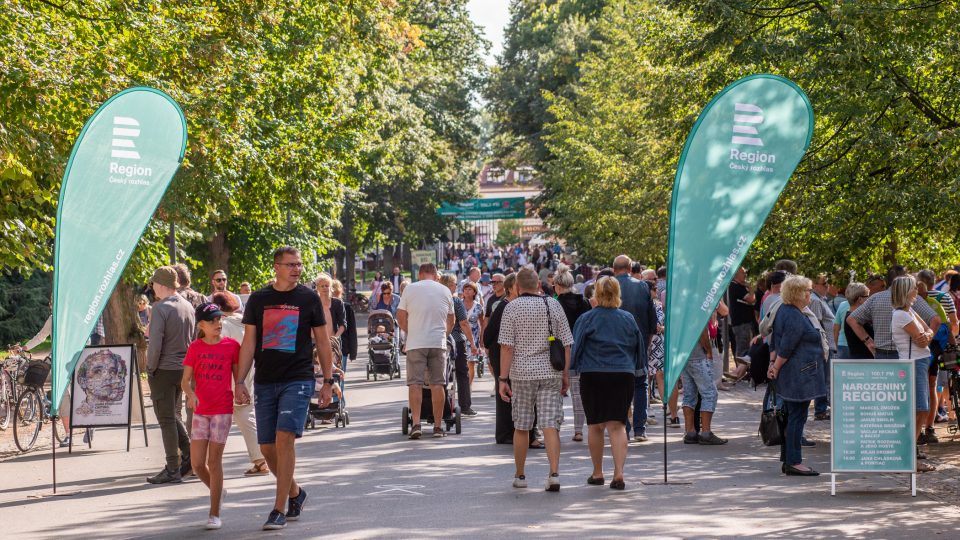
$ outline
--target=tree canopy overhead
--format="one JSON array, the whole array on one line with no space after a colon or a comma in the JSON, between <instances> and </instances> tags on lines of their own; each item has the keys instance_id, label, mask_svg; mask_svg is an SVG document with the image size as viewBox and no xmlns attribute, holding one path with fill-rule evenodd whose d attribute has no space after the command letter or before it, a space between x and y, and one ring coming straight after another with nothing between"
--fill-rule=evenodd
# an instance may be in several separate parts
<instances>
[{"instance_id":1,"label":"tree canopy overhead","mask_svg":"<svg viewBox=\"0 0 960 540\"><path fill-rule=\"evenodd\" d=\"M551 227L591 258L606 259L622 251L651 262L665 261L670 193L682 145L698 114L714 94L733 81L753 73L776 73L794 81L809 94L817 118L813 143L747 257L757 263L788 256L799 260L803 269L868 271L893 263L940 266L960 259L952 210L960 200L957 187L960 108L956 30L960 15L949 2L908 0L877 2L714 0L683 2L659 0L612 0L582 22L591 36L576 64L575 75L559 85L535 84L555 71L547 66L528 75L532 87L524 92L548 103L541 132L521 131L501 122L501 134L520 138L523 144L543 147L535 162L546 190L541 209ZM563 38L558 27L535 26L551 34L503 57L491 85L499 115L506 115L522 101L509 92L511 58L536 58L544 44ZM507 38L508 44L526 35L521 29L537 20L537 9L573 10L584 4L573 0L530 4L517 0Z\"/></svg>"},{"instance_id":2,"label":"tree canopy overhead","mask_svg":"<svg viewBox=\"0 0 960 540\"><path fill-rule=\"evenodd\" d=\"M154 266L168 262L167 234L174 223L180 254L200 270L232 266L235 277L261 283L271 267L265 257L278 243L292 243L323 259L341 244L369 245L368 229L391 241L440 233L446 224L422 209L466 197L478 149L475 104L470 95L484 71L480 55L485 44L465 13L466 0L386 0L371 2L168 2L103 0L63 4L28 0L0 5L0 230L0 263L6 270L50 268L58 189L71 147L89 115L112 94L137 84L156 87L170 94L183 107L188 123L189 144L185 160L139 246L125 277L142 280ZM341 220L343 208L354 208L349 220Z\"/></svg>"}]
</instances>

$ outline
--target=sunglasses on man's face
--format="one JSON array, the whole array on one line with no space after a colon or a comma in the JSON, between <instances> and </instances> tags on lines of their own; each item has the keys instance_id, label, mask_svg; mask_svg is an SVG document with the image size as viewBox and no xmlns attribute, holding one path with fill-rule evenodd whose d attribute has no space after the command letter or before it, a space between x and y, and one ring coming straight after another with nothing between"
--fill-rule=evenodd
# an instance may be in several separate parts
<instances>
[{"instance_id":1,"label":"sunglasses on man's face","mask_svg":"<svg viewBox=\"0 0 960 540\"><path fill-rule=\"evenodd\" d=\"M227 280L228 279L224 277L222 278L214 278L213 282L226 282Z\"/></svg>"}]
</instances>

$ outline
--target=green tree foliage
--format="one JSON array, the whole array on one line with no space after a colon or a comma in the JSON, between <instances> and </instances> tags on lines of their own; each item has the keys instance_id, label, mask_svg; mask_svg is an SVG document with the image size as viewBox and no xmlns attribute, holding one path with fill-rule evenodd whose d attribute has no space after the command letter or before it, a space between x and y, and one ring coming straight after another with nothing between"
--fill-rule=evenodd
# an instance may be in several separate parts
<instances>
[{"instance_id":1,"label":"green tree foliage","mask_svg":"<svg viewBox=\"0 0 960 540\"><path fill-rule=\"evenodd\" d=\"M155 266L168 261L167 237L171 222L175 225L180 257L195 267L198 284L212 267L237 265L230 280L261 283L270 269L269 254L278 243L300 245L308 262L335 249L342 208L354 201L381 209L398 237L442 226L432 212L440 199L457 200L468 193L464 183L475 160L473 110L469 90L478 79L479 35L465 17L465 0L426 2L395 0L368 2L285 1L247 2L177 2L100 0L78 3L0 1L0 231L0 264L6 269L50 268L57 194L68 154L87 117L109 96L129 86L149 85L166 91L181 104L187 117L189 142L185 160L124 275L128 281L144 280ZM400 210L389 207L398 193ZM413 212L402 205L419 203ZM390 212L411 214L397 219Z\"/></svg>"},{"instance_id":2,"label":"green tree foliage","mask_svg":"<svg viewBox=\"0 0 960 540\"><path fill-rule=\"evenodd\" d=\"M522 230L522 221L518 220L501 220L498 224L498 232L495 241L498 246L510 246L520 241L520 233Z\"/></svg>"},{"instance_id":3,"label":"green tree foliage","mask_svg":"<svg viewBox=\"0 0 960 540\"><path fill-rule=\"evenodd\" d=\"M432 211L442 202L460 201L475 194L480 129L473 99L474 89L480 86L486 71L481 56L484 43L467 13L465 1L432 0L403 3L399 12L409 21L407 53L398 58L394 67L398 76L370 93L369 97L375 104L379 123L377 132L365 147L354 173L360 188L348 194L344 225L338 236L341 242L355 248L372 246L375 241L416 243L423 239L436 238L449 224Z\"/></svg>"},{"instance_id":4,"label":"green tree foliage","mask_svg":"<svg viewBox=\"0 0 960 540\"><path fill-rule=\"evenodd\" d=\"M714 0L704 2L618 1L606 5L594 26L595 41L580 62L577 83L542 94L552 102L543 139L552 159L537 164L548 193L543 211L552 227L592 258L605 259L623 251L654 263L665 260L669 199L678 158L688 132L708 99L737 78L762 71L793 79L808 93L816 114L814 141L748 256L760 266L784 256L798 259L804 271L846 269L865 271L893 263L940 266L960 257L952 217L960 198L957 187L960 100L955 32L960 16L950 3L917 1L857 2Z\"/></svg>"},{"instance_id":5,"label":"green tree foliage","mask_svg":"<svg viewBox=\"0 0 960 540\"><path fill-rule=\"evenodd\" d=\"M542 163L548 160L549 153L542 139L544 128L556 119L549 109L548 93L571 98L580 70L578 62L591 47L594 21L607 1L601 0L514 0L511 4L511 18L505 30L503 52L493 73L486 94L495 118L497 134L493 141L493 151L510 166L533 162Z\"/></svg>"},{"instance_id":6,"label":"green tree foliage","mask_svg":"<svg viewBox=\"0 0 960 540\"><path fill-rule=\"evenodd\" d=\"M51 275L41 272L34 272L27 277L17 272L7 275L0 275L0 345L4 346L15 343L21 343L35 335L40 329L50 313L49 303L52 289Z\"/></svg>"}]
</instances>

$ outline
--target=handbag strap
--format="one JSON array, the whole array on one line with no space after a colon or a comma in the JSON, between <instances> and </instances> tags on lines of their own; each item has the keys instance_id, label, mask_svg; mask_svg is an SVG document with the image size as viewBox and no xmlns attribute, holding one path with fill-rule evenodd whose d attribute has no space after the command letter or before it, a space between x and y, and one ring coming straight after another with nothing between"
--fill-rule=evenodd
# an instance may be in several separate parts
<instances>
[{"instance_id":1,"label":"handbag strap","mask_svg":"<svg viewBox=\"0 0 960 540\"><path fill-rule=\"evenodd\" d=\"M552 316L546 296L543 296L542 298L546 308L547 313L549 338L555 338L555 336L552 327Z\"/></svg>"}]
</instances>

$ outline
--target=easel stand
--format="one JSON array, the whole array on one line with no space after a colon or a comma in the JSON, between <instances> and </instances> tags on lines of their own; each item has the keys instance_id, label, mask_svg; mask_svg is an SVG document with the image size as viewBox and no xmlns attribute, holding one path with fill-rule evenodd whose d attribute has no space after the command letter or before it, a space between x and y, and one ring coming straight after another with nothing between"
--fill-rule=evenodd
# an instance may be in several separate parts
<instances>
[{"instance_id":1,"label":"easel stand","mask_svg":"<svg viewBox=\"0 0 960 540\"><path fill-rule=\"evenodd\" d=\"M911 496L916 498L917 490L917 473L910 473L911 479ZM837 473L831 473L831 496L836 496L836 486L837 484L836 479Z\"/></svg>"},{"instance_id":2,"label":"easel stand","mask_svg":"<svg viewBox=\"0 0 960 540\"><path fill-rule=\"evenodd\" d=\"M666 396L660 396L663 400L663 477L662 481L658 480L641 480L642 485L692 485L691 481L670 481L668 478L668 449L667 440L669 419L668 400Z\"/></svg>"}]
</instances>

